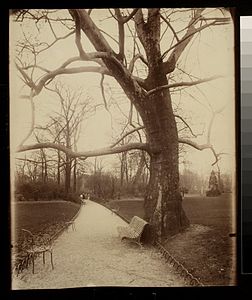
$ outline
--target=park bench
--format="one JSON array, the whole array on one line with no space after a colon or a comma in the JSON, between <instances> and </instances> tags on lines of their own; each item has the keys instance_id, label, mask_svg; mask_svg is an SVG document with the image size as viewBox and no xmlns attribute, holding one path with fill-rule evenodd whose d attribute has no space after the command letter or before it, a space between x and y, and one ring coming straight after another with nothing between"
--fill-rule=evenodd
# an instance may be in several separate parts
<instances>
[{"instance_id":1,"label":"park bench","mask_svg":"<svg viewBox=\"0 0 252 300\"><path fill-rule=\"evenodd\" d=\"M48 252L50 253L51 263L52 269L54 269L53 262L53 254L51 238L49 234L34 235L31 231L25 229L21 229L23 235L22 240L22 248L27 254L27 265L30 259L32 260L32 271L34 275L34 262L36 257L41 254L43 255L43 264L45 264L45 253Z\"/></svg>"},{"instance_id":2,"label":"park bench","mask_svg":"<svg viewBox=\"0 0 252 300\"><path fill-rule=\"evenodd\" d=\"M135 243L141 246L142 246L141 239L142 234L145 227L145 226L149 223L137 216L134 216L131 220L128 226L121 226L117 227L117 229L121 238L121 240L124 240L125 239Z\"/></svg>"}]
</instances>

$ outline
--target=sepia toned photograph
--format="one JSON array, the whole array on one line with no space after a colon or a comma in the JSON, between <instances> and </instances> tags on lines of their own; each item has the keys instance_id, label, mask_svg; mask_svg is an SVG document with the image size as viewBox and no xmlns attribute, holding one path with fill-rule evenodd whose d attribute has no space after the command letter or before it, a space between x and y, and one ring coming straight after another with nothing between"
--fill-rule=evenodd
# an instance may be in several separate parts
<instances>
[{"instance_id":1,"label":"sepia toned photograph","mask_svg":"<svg viewBox=\"0 0 252 300\"><path fill-rule=\"evenodd\" d=\"M236 226L237 212L235 111L235 31L232 9L219 7L194 8L15 9L9 10L10 145L11 177L11 290L54 289L96 287L184 287L237 286Z\"/></svg>"}]
</instances>

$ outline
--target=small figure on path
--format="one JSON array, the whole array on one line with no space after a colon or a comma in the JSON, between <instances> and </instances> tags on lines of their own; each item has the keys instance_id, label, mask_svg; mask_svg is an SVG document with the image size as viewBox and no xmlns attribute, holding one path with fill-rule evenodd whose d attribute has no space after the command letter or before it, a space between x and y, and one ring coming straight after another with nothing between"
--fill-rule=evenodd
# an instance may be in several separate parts
<instances>
[{"instance_id":1,"label":"small figure on path","mask_svg":"<svg viewBox=\"0 0 252 300\"><path fill-rule=\"evenodd\" d=\"M80 193L80 197L81 203L83 206L86 202L85 201L85 196L83 192L81 195Z\"/></svg>"}]
</instances>

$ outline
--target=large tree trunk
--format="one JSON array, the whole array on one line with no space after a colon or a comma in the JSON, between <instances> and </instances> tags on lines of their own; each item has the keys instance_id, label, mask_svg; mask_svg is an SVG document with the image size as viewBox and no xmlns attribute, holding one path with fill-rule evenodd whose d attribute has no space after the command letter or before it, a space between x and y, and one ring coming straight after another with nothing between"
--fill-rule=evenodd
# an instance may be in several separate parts
<instances>
[{"instance_id":1,"label":"large tree trunk","mask_svg":"<svg viewBox=\"0 0 252 300\"><path fill-rule=\"evenodd\" d=\"M43 164L43 174L42 179L43 183L46 183L48 178L47 158L45 153L46 152L42 150Z\"/></svg>"},{"instance_id":2,"label":"large tree trunk","mask_svg":"<svg viewBox=\"0 0 252 300\"><path fill-rule=\"evenodd\" d=\"M176 234L181 231L189 225L189 222L182 208L182 198L179 191L179 181L178 172L174 165L174 157L165 151L157 155L151 156L150 169L151 167L150 178L144 204L145 208L145 219L151 223L158 239Z\"/></svg>"},{"instance_id":3,"label":"large tree trunk","mask_svg":"<svg viewBox=\"0 0 252 300\"><path fill-rule=\"evenodd\" d=\"M41 158L41 181L44 182L44 160L42 155Z\"/></svg>"},{"instance_id":4,"label":"large tree trunk","mask_svg":"<svg viewBox=\"0 0 252 300\"><path fill-rule=\"evenodd\" d=\"M69 194L71 185L71 160L68 155L66 155L66 159L65 172L65 190L66 196Z\"/></svg>"},{"instance_id":5,"label":"large tree trunk","mask_svg":"<svg viewBox=\"0 0 252 300\"><path fill-rule=\"evenodd\" d=\"M152 152L150 156L150 177L147 192L145 198L145 219L150 222L155 230L156 236L159 240L177 233L181 231L190 224L182 207L182 200L179 189L178 149L178 137L175 119L172 108L169 91L158 92L154 95L149 96L148 101L148 106L144 107L143 113L147 136ZM165 77L160 84L166 84L167 81ZM146 120L145 116L149 118Z\"/></svg>"},{"instance_id":6,"label":"large tree trunk","mask_svg":"<svg viewBox=\"0 0 252 300\"><path fill-rule=\"evenodd\" d=\"M60 173L60 167L61 161L60 152L58 149L57 153L58 157L57 166L57 183L60 187L60 176L61 178Z\"/></svg>"},{"instance_id":7,"label":"large tree trunk","mask_svg":"<svg viewBox=\"0 0 252 300\"><path fill-rule=\"evenodd\" d=\"M76 193L77 191L77 159L74 159L74 163L73 174L73 192Z\"/></svg>"},{"instance_id":8,"label":"large tree trunk","mask_svg":"<svg viewBox=\"0 0 252 300\"><path fill-rule=\"evenodd\" d=\"M123 152L121 155L121 159L120 163L121 161L120 168L120 188L122 191L124 179L124 165L123 156Z\"/></svg>"}]
</instances>

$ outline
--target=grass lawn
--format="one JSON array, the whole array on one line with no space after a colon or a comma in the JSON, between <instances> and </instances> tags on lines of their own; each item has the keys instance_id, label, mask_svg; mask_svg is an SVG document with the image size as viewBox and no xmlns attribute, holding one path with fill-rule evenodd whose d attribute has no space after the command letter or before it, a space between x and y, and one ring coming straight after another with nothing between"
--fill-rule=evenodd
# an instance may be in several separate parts
<instances>
[{"instance_id":1,"label":"grass lawn","mask_svg":"<svg viewBox=\"0 0 252 300\"><path fill-rule=\"evenodd\" d=\"M144 210L143 203L143 199L125 199L123 200L113 200L109 202L109 207L112 208L119 208L119 214L121 215L129 221L130 221L133 216L136 215L143 219L144 215Z\"/></svg>"},{"instance_id":2,"label":"grass lawn","mask_svg":"<svg viewBox=\"0 0 252 300\"><path fill-rule=\"evenodd\" d=\"M21 229L26 229L31 231L36 234L40 232L44 232L48 233L52 235L63 226L64 222L69 220L78 212L80 205L71 202L63 201L40 201L36 202L33 201L29 202L16 202L12 204L13 213L12 228L14 233L18 235Z\"/></svg>"},{"instance_id":3,"label":"grass lawn","mask_svg":"<svg viewBox=\"0 0 252 300\"><path fill-rule=\"evenodd\" d=\"M229 233L235 232L232 220L233 211L231 194L223 194L218 197L202 197L198 195L186 195L183 201L183 207L190 221L191 225L185 232L177 235L169 239L165 242L165 246L172 255L185 265L185 267L205 285L228 285L233 283L232 270L232 258L235 254L233 245L235 241L234 237L229 237ZM119 207L119 213L129 220L135 215L143 218L143 200L136 199L128 200L110 201L110 207Z\"/></svg>"}]
</instances>

